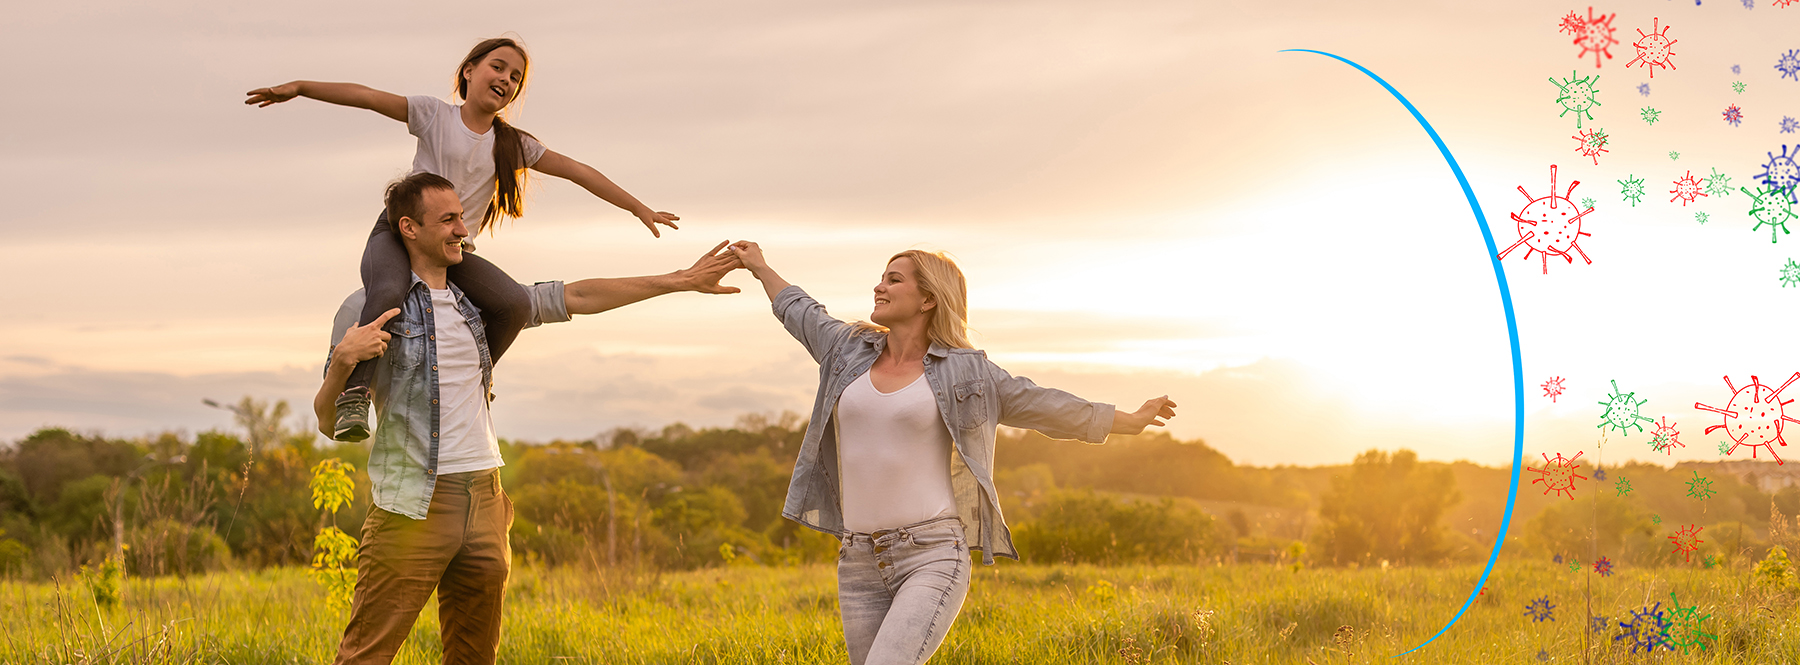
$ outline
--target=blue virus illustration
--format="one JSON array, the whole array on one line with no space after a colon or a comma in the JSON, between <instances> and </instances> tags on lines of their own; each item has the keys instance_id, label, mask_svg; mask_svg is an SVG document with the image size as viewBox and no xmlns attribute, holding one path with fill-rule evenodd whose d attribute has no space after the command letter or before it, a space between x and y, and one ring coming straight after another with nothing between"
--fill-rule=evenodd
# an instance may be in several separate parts
<instances>
[{"instance_id":1,"label":"blue virus illustration","mask_svg":"<svg viewBox=\"0 0 1800 665\"><path fill-rule=\"evenodd\" d=\"M1735 127L1740 126L1743 119L1743 115L1741 110L1737 105L1733 104L1728 106L1722 113L1723 119L1725 122Z\"/></svg>"},{"instance_id":2,"label":"blue virus illustration","mask_svg":"<svg viewBox=\"0 0 1800 665\"><path fill-rule=\"evenodd\" d=\"M1779 235L1789 233L1786 222L1799 216L1794 210L1795 205L1790 191L1778 190L1768 185L1763 185L1754 190L1743 188L1738 188L1752 199L1752 206L1748 214L1758 222L1751 231L1756 231L1765 225L1771 226L1771 243L1778 243Z\"/></svg>"},{"instance_id":3,"label":"blue virus illustration","mask_svg":"<svg viewBox=\"0 0 1800 665\"><path fill-rule=\"evenodd\" d=\"M1555 607L1548 599L1546 595L1528 603L1525 610L1524 615L1532 617L1535 622L1541 622L1547 620L1554 621L1553 611Z\"/></svg>"},{"instance_id":4,"label":"blue virus illustration","mask_svg":"<svg viewBox=\"0 0 1800 665\"><path fill-rule=\"evenodd\" d=\"M1659 647L1674 650L1668 643L1668 635L1671 625L1665 611L1660 609L1660 601L1649 607L1631 610L1631 621L1618 624L1623 631L1614 637L1614 641L1625 640L1631 647L1631 654L1637 654L1640 650L1648 654Z\"/></svg>"},{"instance_id":5,"label":"blue virus illustration","mask_svg":"<svg viewBox=\"0 0 1800 665\"><path fill-rule=\"evenodd\" d=\"M1641 96L1647 97L1650 93L1650 87L1648 83L1640 83L1637 88Z\"/></svg>"},{"instance_id":6,"label":"blue virus illustration","mask_svg":"<svg viewBox=\"0 0 1800 665\"><path fill-rule=\"evenodd\" d=\"M1610 577L1613 573L1614 564L1607 557L1602 556L1593 565L1594 571L1604 577Z\"/></svg>"},{"instance_id":7,"label":"blue virus illustration","mask_svg":"<svg viewBox=\"0 0 1800 665\"><path fill-rule=\"evenodd\" d=\"M1794 155L1789 154L1790 146L1783 144L1781 148L1781 155L1777 156L1772 151L1767 153L1769 160L1764 165L1764 172L1755 176L1759 182L1769 185L1774 189L1787 191L1790 202L1794 200L1794 189L1800 186L1800 163L1796 163L1796 157L1800 157L1800 150L1796 150ZM1797 144L1794 148L1800 148Z\"/></svg>"},{"instance_id":8,"label":"blue virus illustration","mask_svg":"<svg viewBox=\"0 0 1800 665\"><path fill-rule=\"evenodd\" d=\"M1774 67L1780 74L1780 78L1792 78L1800 82L1800 50L1790 50L1780 56Z\"/></svg>"},{"instance_id":9,"label":"blue virus illustration","mask_svg":"<svg viewBox=\"0 0 1800 665\"><path fill-rule=\"evenodd\" d=\"M1590 108L1601 105L1596 99L1598 74L1586 77L1576 78L1577 72L1572 70L1571 78L1559 82L1554 76L1547 79L1559 88L1560 95L1554 101L1563 107L1563 111L1559 114L1559 118L1572 111L1576 113L1577 129L1581 129L1583 117L1593 120Z\"/></svg>"},{"instance_id":10,"label":"blue virus illustration","mask_svg":"<svg viewBox=\"0 0 1800 665\"><path fill-rule=\"evenodd\" d=\"M1600 402L1606 409L1602 416L1602 422L1596 427L1603 428L1609 426L1627 436L1629 435L1629 427L1635 427L1642 433L1643 427L1638 420L1654 424L1655 421L1642 415L1640 409L1647 400L1633 401L1635 394L1630 392L1622 392L1617 388L1616 380L1612 380L1613 391L1606 402Z\"/></svg>"},{"instance_id":11,"label":"blue virus illustration","mask_svg":"<svg viewBox=\"0 0 1800 665\"><path fill-rule=\"evenodd\" d=\"M1795 133L1795 129L1800 129L1800 122L1794 118L1789 116L1784 116L1780 123L1780 133Z\"/></svg>"},{"instance_id":12,"label":"blue virus illustration","mask_svg":"<svg viewBox=\"0 0 1800 665\"><path fill-rule=\"evenodd\" d=\"M1607 474L1604 469L1597 468L1594 473L1594 481L1605 481L1607 478Z\"/></svg>"}]
</instances>

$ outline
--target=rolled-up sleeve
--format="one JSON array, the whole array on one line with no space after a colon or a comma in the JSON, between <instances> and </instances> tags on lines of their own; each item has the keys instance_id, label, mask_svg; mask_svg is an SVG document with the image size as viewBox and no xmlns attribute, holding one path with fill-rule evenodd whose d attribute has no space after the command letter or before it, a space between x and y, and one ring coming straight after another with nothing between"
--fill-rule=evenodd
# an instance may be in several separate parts
<instances>
[{"instance_id":1,"label":"rolled-up sleeve","mask_svg":"<svg viewBox=\"0 0 1800 665\"><path fill-rule=\"evenodd\" d=\"M806 294L800 287L790 285L777 294L772 303L772 311L790 334L800 341L816 362L822 363L836 345L848 336L854 326L829 315L824 306Z\"/></svg>"},{"instance_id":2,"label":"rolled-up sleeve","mask_svg":"<svg viewBox=\"0 0 1800 665\"><path fill-rule=\"evenodd\" d=\"M989 372L996 386L1001 408L999 422L1004 425L1036 430L1055 439L1075 439L1094 444L1104 443L1112 427L1115 414L1115 405L1086 400L1065 391L1039 386L1026 377L1016 377L990 362Z\"/></svg>"},{"instance_id":3,"label":"rolled-up sleeve","mask_svg":"<svg viewBox=\"0 0 1800 665\"><path fill-rule=\"evenodd\" d=\"M572 318L567 309L565 283L561 281L547 281L525 286L530 297L531 307L530 318L524 327L529 328L548 323L568 322Z\"/></svg>"}]
</instances>

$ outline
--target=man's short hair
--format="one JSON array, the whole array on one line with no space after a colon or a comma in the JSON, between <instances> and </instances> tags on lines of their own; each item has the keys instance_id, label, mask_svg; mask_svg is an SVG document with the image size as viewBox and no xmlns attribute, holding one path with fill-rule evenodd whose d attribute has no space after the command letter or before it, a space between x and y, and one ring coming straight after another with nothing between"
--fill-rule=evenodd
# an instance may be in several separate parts
<instances>
[{"instance_id":1,"label":"man's short hair","mask_svg":"<svg viewBox=\"0 0 1800 665\"><path fill-rule=\"evenodd\" d=\"M428 190L437 189L454 191L454 185L446 179L438 175L427 172L420 172L409 175L390 184L385 192L385 204L390 221L398 230L398 222L401 217L409 217L417 223L422 223L423 193Z\"/></svg>"}]
</instances>

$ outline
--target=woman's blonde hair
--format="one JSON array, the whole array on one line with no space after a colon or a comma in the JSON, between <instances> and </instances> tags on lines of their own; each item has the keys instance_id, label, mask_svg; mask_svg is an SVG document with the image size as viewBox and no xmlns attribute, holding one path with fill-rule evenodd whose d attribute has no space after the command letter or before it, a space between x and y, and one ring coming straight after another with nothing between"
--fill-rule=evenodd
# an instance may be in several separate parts
<instances>
[{"instance_id":1,"label":"woman's blonde hair","mask_svg":"<svg viewBox=\"0 0 1800 665\"><path fill-rule=\"evenodd\" d=\"M915 268L915 276L919 289L936 304L929 314L927 333L930 340L947 347L969 349L974 348L968 337L968 325L966 281L962 272L949 255L943 252L930 252L911 248L893 255L888 263L903 257L911 260ZM872 323L858 322L860 328L886 333L889 329Z\"/></svg>"}]
</instances>

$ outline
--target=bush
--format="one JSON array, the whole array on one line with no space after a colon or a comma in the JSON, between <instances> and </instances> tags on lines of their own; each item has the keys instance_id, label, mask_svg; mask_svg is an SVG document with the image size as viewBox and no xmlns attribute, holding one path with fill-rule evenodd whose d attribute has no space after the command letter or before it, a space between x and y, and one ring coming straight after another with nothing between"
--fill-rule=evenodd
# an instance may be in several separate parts
<instances>
[{"instance_id":1,"label":"bush","mask_svg":"<svg viewBox=\"0 0 1800 665\"><path fill-rule=\"evenodd\" d=\"M126 552L125 563L131 574L141 576L169 574L185 575L223 569L231 562L231 553L225 541L208 526L186 524L167 519L160 519L130 531L127 542L131 545Z\"/></svg>"},{"instance_id":2,"label":"bush","mask_svg":"<svg viewBox=\"0 0 1800 665\"><path fill-rule=\"evenodd\" d=\"M1019 524L1013 538L1022 558L1104 564L1143 563L1187 563L1215 555L1222 550L1223 537L1215 520L1190 501L1165 498L1154 501L1124 501L1086 489L1053 491L1034 510L1036 518Z\"/></svg>"}]
</instances>

